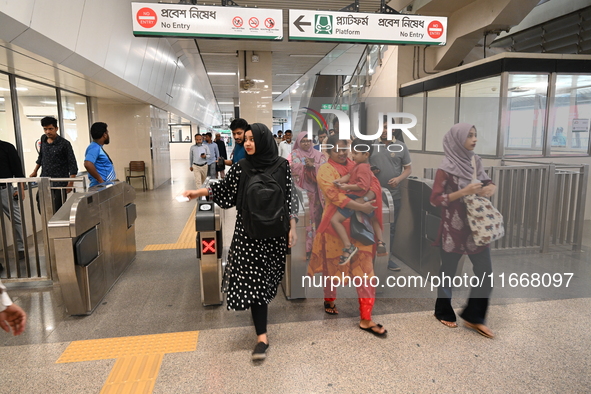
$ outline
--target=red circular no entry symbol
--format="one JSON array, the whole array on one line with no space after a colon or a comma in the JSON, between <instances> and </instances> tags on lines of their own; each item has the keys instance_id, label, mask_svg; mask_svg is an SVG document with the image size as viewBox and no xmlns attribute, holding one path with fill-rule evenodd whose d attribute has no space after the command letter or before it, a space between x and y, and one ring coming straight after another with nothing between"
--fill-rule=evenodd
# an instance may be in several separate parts
<instances>
[{"instance_id":1,"label":"red circular no entry symbol","mask_svg":"<svg viewBox=\"0 0 591 394\"><path fill-rule=\"evenodd\" d=\"M150 8L141 8L137 13L136 18L139 25L145 28L151 28L156 25L157 21L157 16L155 11Z\"/></svg>"},{"instance_id":2,"label":"red circular no entry symbol","mask_svg":"<svg viewBox=\"0 0 591 394\"><path fill-rule=\"evenodd\" d=\"M259 23L259 22L258 18L254 17L251 17L249 20L249 25L251 28L255 28L258 27Z\"/></svg>"},{"instance_id":3,"label":"red circular no entry symbol","mask_svg":"<svg viewBox=\"0 0 591 394\"><path fill-rule=\"evenodd\" d=\"M443 26L440 22L436 21L432 21L428 26L427 31L429 36L434 39L440 38L443 34Z\"/></svg>"},{"instance_id":4,"label":"red circular no entry symbol","mask_svg":"<svg viewBox=\"0 0 591 394\"><path fill-rule=\"evenodd\" d=\"M235 17L234 17L232 22L234 27L242 27L243 23L243 19L241 17L237 16Z\"/></svg>"},{"instance_id":5,"label":"red circular no entry symbol","mask_svg":"<svg viewBox=\"0 0 591 394\"><path fill-rule=\"evenodd\" d=\"M275 25L275 21L271 18L267 18L264 23L266 27L270 29L274 27Z\"/></svg>"}]
</instances>

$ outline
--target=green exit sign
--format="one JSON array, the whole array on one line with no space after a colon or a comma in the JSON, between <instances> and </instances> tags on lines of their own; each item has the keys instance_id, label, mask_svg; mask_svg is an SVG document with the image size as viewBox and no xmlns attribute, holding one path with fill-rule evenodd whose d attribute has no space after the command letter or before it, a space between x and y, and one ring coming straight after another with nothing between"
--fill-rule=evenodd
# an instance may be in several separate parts
<instances>
[{"instance_id":1,"label":"green exit sign","mask_svg":"<svg viewBox=\"0 0 591 394\"><path fill-rule=\"evenodd\" d=\"M322 104L321 108L324 109L335 109L344 111L348 111L349 109L349 105L347 104L339 104L335 105L331 104Z\"/></svg>"}]
</instances>

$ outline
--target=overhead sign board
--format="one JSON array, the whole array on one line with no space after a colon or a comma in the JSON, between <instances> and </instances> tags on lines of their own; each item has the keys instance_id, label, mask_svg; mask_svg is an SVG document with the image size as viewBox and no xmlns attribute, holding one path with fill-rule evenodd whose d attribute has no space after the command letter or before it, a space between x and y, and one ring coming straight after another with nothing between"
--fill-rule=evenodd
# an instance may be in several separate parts
<instances>
[{"instance_id":1,"label":"overhead sign board","mask_svg":"<svg viewBox=\"0 0 591 394\"><path fill-rule=\"evenodd\" d=\"M133 32L134 36L164 36L206 38L279 40L283 40L283 21L282 10L253 8L189 5L184 4L138 3L132 3Z\"/></svg>"},{"instance_id":2,"label":"overhead sign board","mask_svg":"<svg viewBox=\"0 0 591 394\"><path fill-rule=\"evenodd\" d=\"M447 17L432 17L402 14L387 14L298 10L289 10L289 40L318 41L348 43L384 44L388 45L397 44L424 45L445 45L447 30Z\"/></svg>"}]
</instances>

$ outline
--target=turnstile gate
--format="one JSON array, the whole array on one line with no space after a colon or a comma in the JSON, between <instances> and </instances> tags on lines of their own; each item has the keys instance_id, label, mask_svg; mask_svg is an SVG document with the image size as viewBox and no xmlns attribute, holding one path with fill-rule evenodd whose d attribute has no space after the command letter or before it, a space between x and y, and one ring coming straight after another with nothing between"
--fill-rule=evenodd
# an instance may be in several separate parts
<instances>
[{"instance_id":1,"label":"turnstile gate","mask_svg":"<svg viewBox=\"0 0 591 394\"><path fill-rule=\"evenodd\" d=\"M204 306L215 305L221 305L223 302L223 294L221 290L222 274L222 252L223 248L222 225L223 218L221 209L218 205L211 201L199 199L197 202L197 207L195 219L197 235L196 238L197 249L196 247L199 270L201 295L201 301Z\"/></svg>"},{"instance_id":2,"label":"turnstile gate","mask_svg":"<svg viewBox=\"0 0 591 394\"><path fill-rule=\"evenodd\" d=\"M74 193L48 222L48 230L51 248L56 258L56 269L67 313L71 315L88 315L93 311L124 271L134 259L136 254L135 231L134 223L136 218L135 190L125 182L113 182L94 186L84 193Z\"/></svg>"}]
</instances>

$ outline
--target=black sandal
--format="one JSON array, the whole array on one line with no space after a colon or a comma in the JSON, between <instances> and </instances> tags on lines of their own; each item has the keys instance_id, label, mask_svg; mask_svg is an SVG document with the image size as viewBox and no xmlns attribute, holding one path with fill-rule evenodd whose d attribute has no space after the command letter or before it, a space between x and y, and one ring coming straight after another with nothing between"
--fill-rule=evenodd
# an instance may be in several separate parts
<instances>
[{"instance_id":1,"label":"black sandal","mask_svg":"<svg viewBox=\"0 0 591 394\"><path fill-rule=\"evenodd\" d=\"M358 327L362 330L369 332L378 337L385 337L387 333L387 332L386 328L382 333L375 331L374 328L383 328L383 325L379 324L377 324L367 328L364 328L360 326Z\"/></svg>"},{"instance_id":2,"label":"black sandal","mask_svg":"<svg viewBox=\"0 0 591 394\"><path fill-rule=\"evenodd\" d=\"M344 248L342 249L343 253L348 253L348 256L341 255L339 259L339 265L344 265L348 263L351 259L357 252L358 248L352 244L351 244L349 248Z\"/></svg>"},{"instance_id":3,"label":"black sandal","mask_svg":"<svg viewBox=\"0 0 591 394\"><path fill-rule=\"evenodd\" d=\"M332 315L336 315L339 313L336 307L336 304L332 306L330 306L330 302L326 302L326 300L324 303L325 313Z\"/></svg>"}]
</instances>

